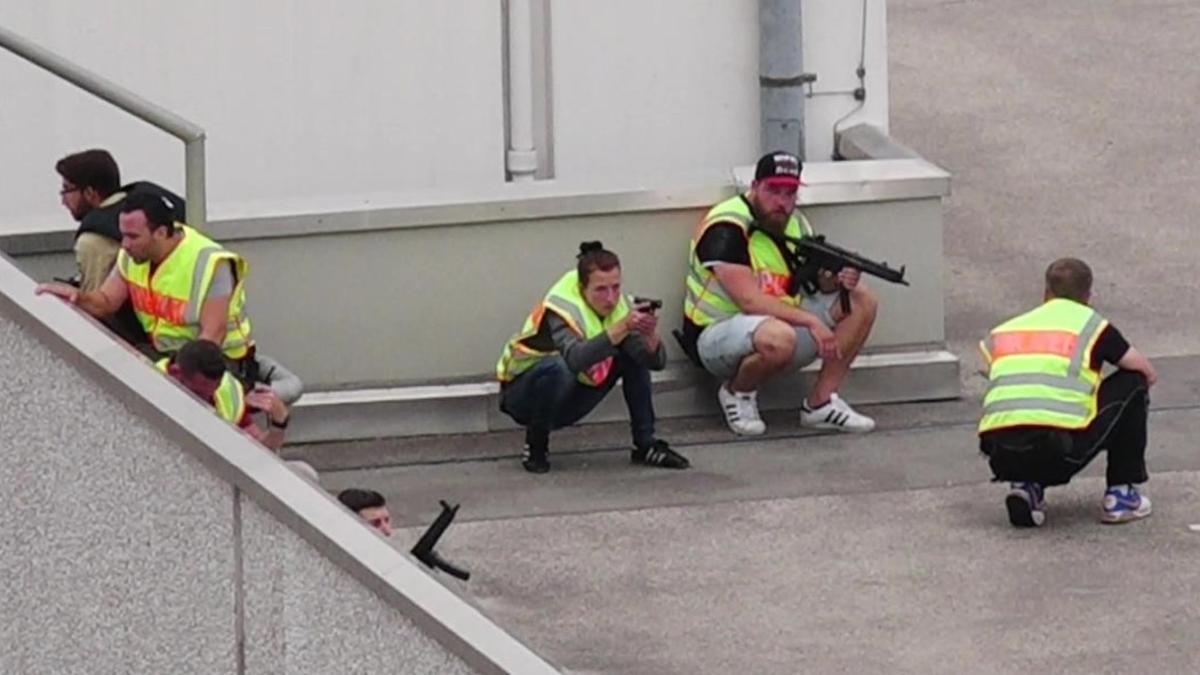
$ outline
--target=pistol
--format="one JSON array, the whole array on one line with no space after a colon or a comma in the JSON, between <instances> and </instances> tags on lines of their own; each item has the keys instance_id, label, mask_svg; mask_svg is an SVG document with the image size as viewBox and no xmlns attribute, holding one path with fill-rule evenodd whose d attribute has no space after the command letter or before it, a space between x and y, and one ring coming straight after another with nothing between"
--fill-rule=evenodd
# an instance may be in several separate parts
<instances>
[{"instance_id":1,"label":"pistol","mask_svg":"<svg viewBox=\"0 0 1200 675\"><path fill-rule=\"evenodd\" d=\"M635 307L642 307L650 313L654 313L663 306L663 300L636 296L633 299L633 303Z\"/></svg>"}]
</instances>

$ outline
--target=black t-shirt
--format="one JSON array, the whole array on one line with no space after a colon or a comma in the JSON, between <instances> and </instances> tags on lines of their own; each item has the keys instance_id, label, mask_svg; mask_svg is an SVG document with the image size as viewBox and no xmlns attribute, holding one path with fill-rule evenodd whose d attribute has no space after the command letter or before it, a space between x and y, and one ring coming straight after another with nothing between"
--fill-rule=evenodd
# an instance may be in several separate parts
<instances>
[{"instance_id":1,"label":"black t-shirt","mask_svg":"<svg viewBox=\"0 0 1200 675\"><path fill-rule=\"evenodd\" d=\"M1129 351L1130 345L1117 328L1109 324L1100 334L1092 351L1090 367L1098 371L1105 362L1115 365Z\"/></svg>"},{"instance_id":2,"label":"black t-shirt","mask_svg":"<svg viewBox=\"0 0 1200 675\"><path fill-rule=\"evenodd\" d=\"M751 266L748 237L739 225L729 223L721 223L710 226L697 244L696 252L699 259L706 266L716 263L724 263L747 266Z\"/></svg>"}]
</instances>

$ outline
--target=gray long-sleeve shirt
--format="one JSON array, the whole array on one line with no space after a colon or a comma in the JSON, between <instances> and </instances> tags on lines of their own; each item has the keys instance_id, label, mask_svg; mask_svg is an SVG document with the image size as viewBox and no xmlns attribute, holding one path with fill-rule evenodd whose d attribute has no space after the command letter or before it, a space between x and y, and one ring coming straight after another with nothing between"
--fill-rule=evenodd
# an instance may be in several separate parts
<instances>
[{"instance_id":1,"label":"gray long-sleeve shirt","mask_svg":"<svg viewBox=\"0 0 1200 675\"><path fill-rule=\"evenodd\" d=\"M634 361L652 370L662 370L666 363L666 351L660 340L657 351L651 353L642 336L633 332L617 346L612 345L605 332L589 340L581 339L561 317L552 312L546 312L537 335L525 342L531 347L545 351L552 349L562 355L568 366L573 372L583 372L602 360L623 353Z\"/></svg>"}]
</instances>

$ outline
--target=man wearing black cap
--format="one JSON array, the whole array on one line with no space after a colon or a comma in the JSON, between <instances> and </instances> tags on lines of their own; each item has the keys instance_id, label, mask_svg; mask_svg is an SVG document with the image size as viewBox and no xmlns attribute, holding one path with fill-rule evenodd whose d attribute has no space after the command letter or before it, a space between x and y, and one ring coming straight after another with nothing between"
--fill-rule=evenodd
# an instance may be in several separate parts
<instances>
[{"instance_id":1,"label":"man wearing black cap","mask_svg":"<svg viewBox=\"0 0 1200 675\"><path fill-rule=\"evenodd\" d=\"M717 394L729 428L740 436L764 434L765 426L759 415L756 394L759 384L779 373L797 371L820 356L823 364L816 382L801 407L801 425L813 428L866 433L874 428L874 421L849 407L836 393L870 332L877 312L877 299L860 281L860 271L847 268L835 275L825 272L819 280L819 292L810 295L797 290L789 256L783 255L784 237L799 239L814 233L804 216L794 211L803 168L798 158L786 152L772 152L760 158L750 190L714 206L701 221L691 241L682 340L704 368L724 381ZM842 289L849 294L851 313L843 313L837 300Z\"/></svg>"}]
</instances>

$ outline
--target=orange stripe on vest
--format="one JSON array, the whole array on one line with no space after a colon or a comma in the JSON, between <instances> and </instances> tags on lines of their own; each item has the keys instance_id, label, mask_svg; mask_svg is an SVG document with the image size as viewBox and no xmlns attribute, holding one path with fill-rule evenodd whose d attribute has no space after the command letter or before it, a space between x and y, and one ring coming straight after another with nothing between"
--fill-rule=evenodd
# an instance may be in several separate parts
<instances>
[{"instance_id":1,"label":"orange stripe on vest","mask_svg":"<svg viewBox=\"0 0 1200 675\"><path fill-rule=\"evenodd\" d=\"M993 335L993 347L992 356L993 360L1012 355L1043 354L1070 358L1076 350L1078 335L1064 331L1023 331L997 333Z\"/></svg>"}]
</instances>

